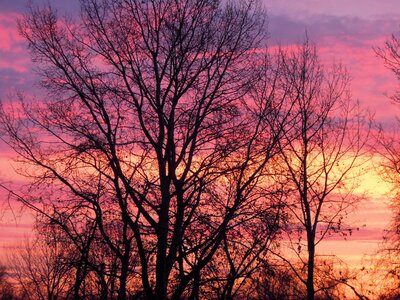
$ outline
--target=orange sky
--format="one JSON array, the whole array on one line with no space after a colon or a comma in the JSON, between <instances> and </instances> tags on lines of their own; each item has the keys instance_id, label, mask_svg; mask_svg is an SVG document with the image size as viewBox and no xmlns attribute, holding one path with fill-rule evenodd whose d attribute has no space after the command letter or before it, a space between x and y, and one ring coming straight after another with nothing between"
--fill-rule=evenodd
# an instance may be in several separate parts
<instances>
[{"instance_id":1,"label":"orange sky","mask_svg":"<svg viewBox=\"0 0 400 300\"><path fill-rule=\"evenodd\" d=\"M398 32L400 21L400 2L396 0L338 0L334 1L306 0L265 0L269 19L270 45L280 44L287 45L302 41L306 32L311 40L317 44L322 59L328 63L334 61L341 62L347 67L352 79L351 87L354 98L359 99L365 109L369 109L375 113L376 120L385 124L392 124L400 106L393 105L386 95L392 93L397 86L394 76L384 67L382 61L374 54L373 47L382 46L384 41L393 33ZM375 169L375 165L371 164L358 192L365 192L367 198L350 218L350 222L361 228L345 241L341 239L328 240L320 244L319 254L335 254L355 265L359 264L363 254L373 254L382 236L382 231L390 219L390 212L387 206L389 186L381 181ZM7 100L17 89L29 94L36 91L32 66L24 42L17 34L16 19L25 9L24 1L2 0L0 5L0 99ZM4 249L10 247L14 241L19 240L30 232L30 216L26 214L14 221L12 213L6 212L0 222L0 247ZM12 155L4 144L0 144L0 181L18 183L20 178L16 176L10 162ZM76 13L77 1L55 1L49 1L62 8L66 9L72 14ZM1 201L6 201L6 193L0 191Z\"/></svg>"}]
</instances>

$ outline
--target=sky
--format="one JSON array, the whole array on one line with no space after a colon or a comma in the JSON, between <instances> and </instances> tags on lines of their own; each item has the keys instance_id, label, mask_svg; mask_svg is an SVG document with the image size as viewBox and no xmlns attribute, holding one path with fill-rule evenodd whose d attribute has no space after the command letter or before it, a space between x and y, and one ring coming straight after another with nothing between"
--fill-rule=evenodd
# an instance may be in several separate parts
<instances>
[{"instance_id":1,"label":"sky","mask_svg":"<svg viewBox=\"0 0 400 300\"><path fill-rule=\"evenodd\" d=\"M334 1L316 0L264 0L268 15L269 45L291 45L302 41L306 34L317 46L322 60L327 63L340 62L345 65L351 77L351 89L353 97L361 102L363 108L374 112L376 121L386 124L392 124L399 113L400 106L393 104L388 96L399 86L393 75L384 67L381 59L376 56L374 48L381 47L391 34L399 32L400 27L400 2L396 0L338 0ZM363 254L373 254L382 238L382 231L390 219L390 212L387 206L389 186L381 181L374 170L376 165L371 163L369 171L362 180L360 193L366 193L366 199L351 218L351 222L362 228L345 241L336 239L322 243L319 252L328 254L333 252L354 264L360 263ZM26 10L26 2L22 0L0 0L0 99L7 100L13 97L18 90L29 94L32 89L37 89L37 79L24 41L18 34L16 21ZM12 221L13 214L6 213L0 222L0 248L10 248L14 241L30 233L29 218L26 212L16 221ZM22 179L16 176L10 159L14 156L5 145L0 144L0 180L17 184ZM49 2L61 11L67 11L74 16L78 10L77 0L68 1L56 0L40 1L36 0L32 3L45 3ZM0 192L4 203L5 199L5 192Z\"/></svg>"},{"instance_id":2,"label":"sky","mask_svg":"<svg viewBox=\"0 0 400 300\"><path fill-rule=\"evenodd\" d=\"M393 33L400 33L400 2L396 0L338 0L334 1L306 0L293 1L289 0L266 0L269 23L270 43L288 45L301 42L305 35L318 47L319 55L325 63L340 62L345 66L351 77L351 90L353 98L359 101L365 110L370 110L374 115L376 121L387 126L394 124L396 116L399 116L399 104L394 104L389 97L398 86L394 75L384 67L382 59L376 56L374 49L383 46ZM334 253L353 266L360 266L368 259L368 255L373 255L382 239L383 229L388 226L391 216L388 206L390 186L382 181L377 173L378 157L368 165L368 172L362 178L358 192L365 195L365 199L351 216L348 221L361 229L345 240L341 239L328 240L320 244L317 252L321 255Z\"/></svg>"}]
</instances>

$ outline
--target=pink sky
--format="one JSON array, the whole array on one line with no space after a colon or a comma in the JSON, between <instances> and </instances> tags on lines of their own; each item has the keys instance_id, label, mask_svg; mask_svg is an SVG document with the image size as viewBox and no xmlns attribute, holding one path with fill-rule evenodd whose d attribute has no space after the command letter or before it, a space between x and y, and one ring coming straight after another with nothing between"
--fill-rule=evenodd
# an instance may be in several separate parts
<instances>
[{"instance_id":1,"label":"pink sky","mask_svg":"<svg viewBox=\"0 0 400 300\"><path fill-rule=\"evenodd\" d=\"M389 38L391 34L399 32L400 18L400 3L396 0L355 0L349 1L343 0L329 1L307 0L294 1L286 0L273 0L266 2L269 15L269 29L272 41L290 44L300 41L306 32L310 39L318 45L320 55L325 62L340 62L344 64L351 76L351 88L353 97L361 102L364 108L373 111L377 121L386 124L393 124L396 117L399 113L400 106L393 104L387 95L392 93L398 85L392 73L385 68L380 58L376 57L373 47L382 46L385 40ZM391 189L381 181L375 170L375 165L371 165L367 175L364 179L359 191L366 193L367 198L350 218L351 222L360 227L360 231L356 231L346 241L335 239L327 240L319 245L319 254L335 254L354 266L361 264L364 255L373 255L381 241L383 230L390 220L391 213L387 205L389 200L387 193Z\"/></svg>"},{"instance_id":2,"label":"pink sky","mask_svg":"<svg viewBox=\"0 0 400 300\"><path fill-rule=\"evenodd\" d=\"M390 34L398 32L400 23L400 2L396 0L340 0L332 1L310 0L265 0L269 19L268 30L270 34L269 45L279 44L288 45L302 41L306 32L311 40L318 46L322 59L327 62L342 62L347 68L352 78L352 93L355 99L359 99L365 108L374 111L378 121L388 124L392 123L400 107L394 106L386 95L392 93L397 86L394 76L384 67L382 61L374 54L373 47L382 46L384 41ZM23 41L18 35L16 27L16 20L25 10L24 1L1 0L0 7L0 98L6 100L18 89L30 93L35 89L36 78L32 69L34 65L30 62L29 54ZM382 231L390 219L390 212L386 205L388 199L385 194L388 190L371 168L370 183L365 183L363 187L369 198L351 218L359 226L366 225L346 241L337 239L321 244L321 253L334 253L345 259L349 258L352 263L357 263L363 254L373 254L381 237ZM28 217L17 219L18 225L9 220L10 215L8 212L0 223L0 247L8 248L13 240L19 239L29 231ZM4 182L16 179L9 159L12 155L4 144L0 144L0 180ZM59 1L49 1L56 6L73 14L77 13L77 1ZM5 201L5 194L1 191L2 201ZM34 1L34 3L42 3L47 1Z\"/></svg>"}]
</instances>

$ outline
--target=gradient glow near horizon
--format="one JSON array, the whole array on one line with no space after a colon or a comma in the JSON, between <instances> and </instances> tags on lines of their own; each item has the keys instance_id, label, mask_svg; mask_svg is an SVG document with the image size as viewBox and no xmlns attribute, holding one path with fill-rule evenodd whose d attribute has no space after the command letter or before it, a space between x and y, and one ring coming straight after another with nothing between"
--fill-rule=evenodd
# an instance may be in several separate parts
<instances>
[{"instance_id":1,"label":"gradient glow near horizon","mask_svg":"<svg viewBox=\"0 0 400 300\"><path fill-rule=\"evenodd\" d=\"M338 0L329 2L317 0L264 0L268 16L269 45L290 45L303 41L306 34L312 42L317 45L320 56L325 63L341 62L347 69L351 77L351 88L353 97L361 102L362 107L375 113L376 120L386 125L392 124L399 111L400 105L392 104L388 96L398 87L394 77L383 65L382 60L376 57L373 48L382 46L392 33L398 33L400 22L400 2L396 0ZM391 215L387 205L389 198L390 187L381 181L375 169L376 164L371 163L361 182L358 192L365 194L366 200L360 204L359 209L350 217L351 223L361 228L346 240L334 238L323 243L319 247L320 254L335 254L357 266L364 254L372 255L382 238L383 229L389 222ZM18 34L16 21L26 10L25 1L0 0L0 99L7 100L18 90L28 94L37 89L37 81L25 42ZM30 215L24 214L14 222L11 213L6 213L0 221L0 248L5 249L30 232ZM23 180L15 174L10 159L14 155L5 145L0 143L0 181L5 182L17 182ZM72 15L79 13L78 1L49 0L51 1L32 1L41 4L49 2L62 12L66 11ZM6 201L5 192L0 192L2 202Z\"/></svg>"}]
</instances>

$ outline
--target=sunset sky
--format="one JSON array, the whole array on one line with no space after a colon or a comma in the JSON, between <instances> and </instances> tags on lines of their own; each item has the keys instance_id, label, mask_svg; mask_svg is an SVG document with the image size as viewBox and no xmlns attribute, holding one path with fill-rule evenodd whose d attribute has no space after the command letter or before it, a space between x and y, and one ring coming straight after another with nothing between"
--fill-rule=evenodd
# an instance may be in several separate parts
<instances>
[{"instance_id":1,"label":"sunset sky","mask_svg":"<svg viewBox=\"0 0 400 300\"><path fill-rule=\"evenodd\" d=\"M400 2L396 0L340 0L332 1L310 0L265 0L268 16L269 45L290 45L302 41L306 34L318 47L320 56L325 63L342 62L348 70L352 78L351 87L353 97L361 102L363 107L374 112L376 121L388 125L393 124L400 107L392 103L388 96L396 89L397 83L392 73L385 68L381 59L376 57L373 48L383 46L384 41L393 33L398 33L400 26ZM357 192L366 194L366 199L349 219L351 224L361 228L345 241L341 239L329 240L321 244L320 253L328 254L333 253L357 266L363 254L372 254L382 237L382 231L390 219L390 212L387 206L390 187L381 181L374 169L379 159L377 156L368 167L369 171L362 180L362 184ZM34 66L30 59L24 40L17 34L16 21L26 9L25 0L0 0L0 99L7 101L15 96L15 91L21 91L28 95L34 94L37 89L37 78L33 70ZM30 232L29 213L22 214L16 209L17 221L13 221L11 212L6 212L0 222L0 248L11 247L13 242ZM14 155L4 144L0 144L0 181L18 184L22 179L15 174L10 159ZM78 1L67 1L59 0L36 1L32 3L50 3L59 8L60 12L65 10L73 15L78 13ZM4 202L6 201L5 193L0 191Z\"/></svg>"},{"instance_id":2,"label":"sunset sky","mask_svg":"<svg viewBox=\"0 0 400 300\"><path fill-rule=\"evenodd\" d=\"M388 96L395 90L398 85L392 73L383 66L382 60L375 55L374 48L382 46L392 33L399 33L400 23L400 3L394 0L382 1L371 0L305 1L266 1L268 10L270 38L270 43L292 44L300 41L306 32L311 40L318 46L320 56L327 62L340 62L345 65L351 76L351 89L353 97L361 102L363 107L372 111L375 115L375 120L388 126L394 123L400 107L392 103ZM355 233L345 241L336 239L322 243L319 250L321 254L334 253L355 265L360 265L363 254L373 254L382 237L382 230L388 223L390 219L390 212L387 206L389 186L381 181L375 170L379 157L369 167L369 171L362 180L359 192L366 194L366 199L349 219L360 226L361 230Z\"/></svg>"}]
</instances>

